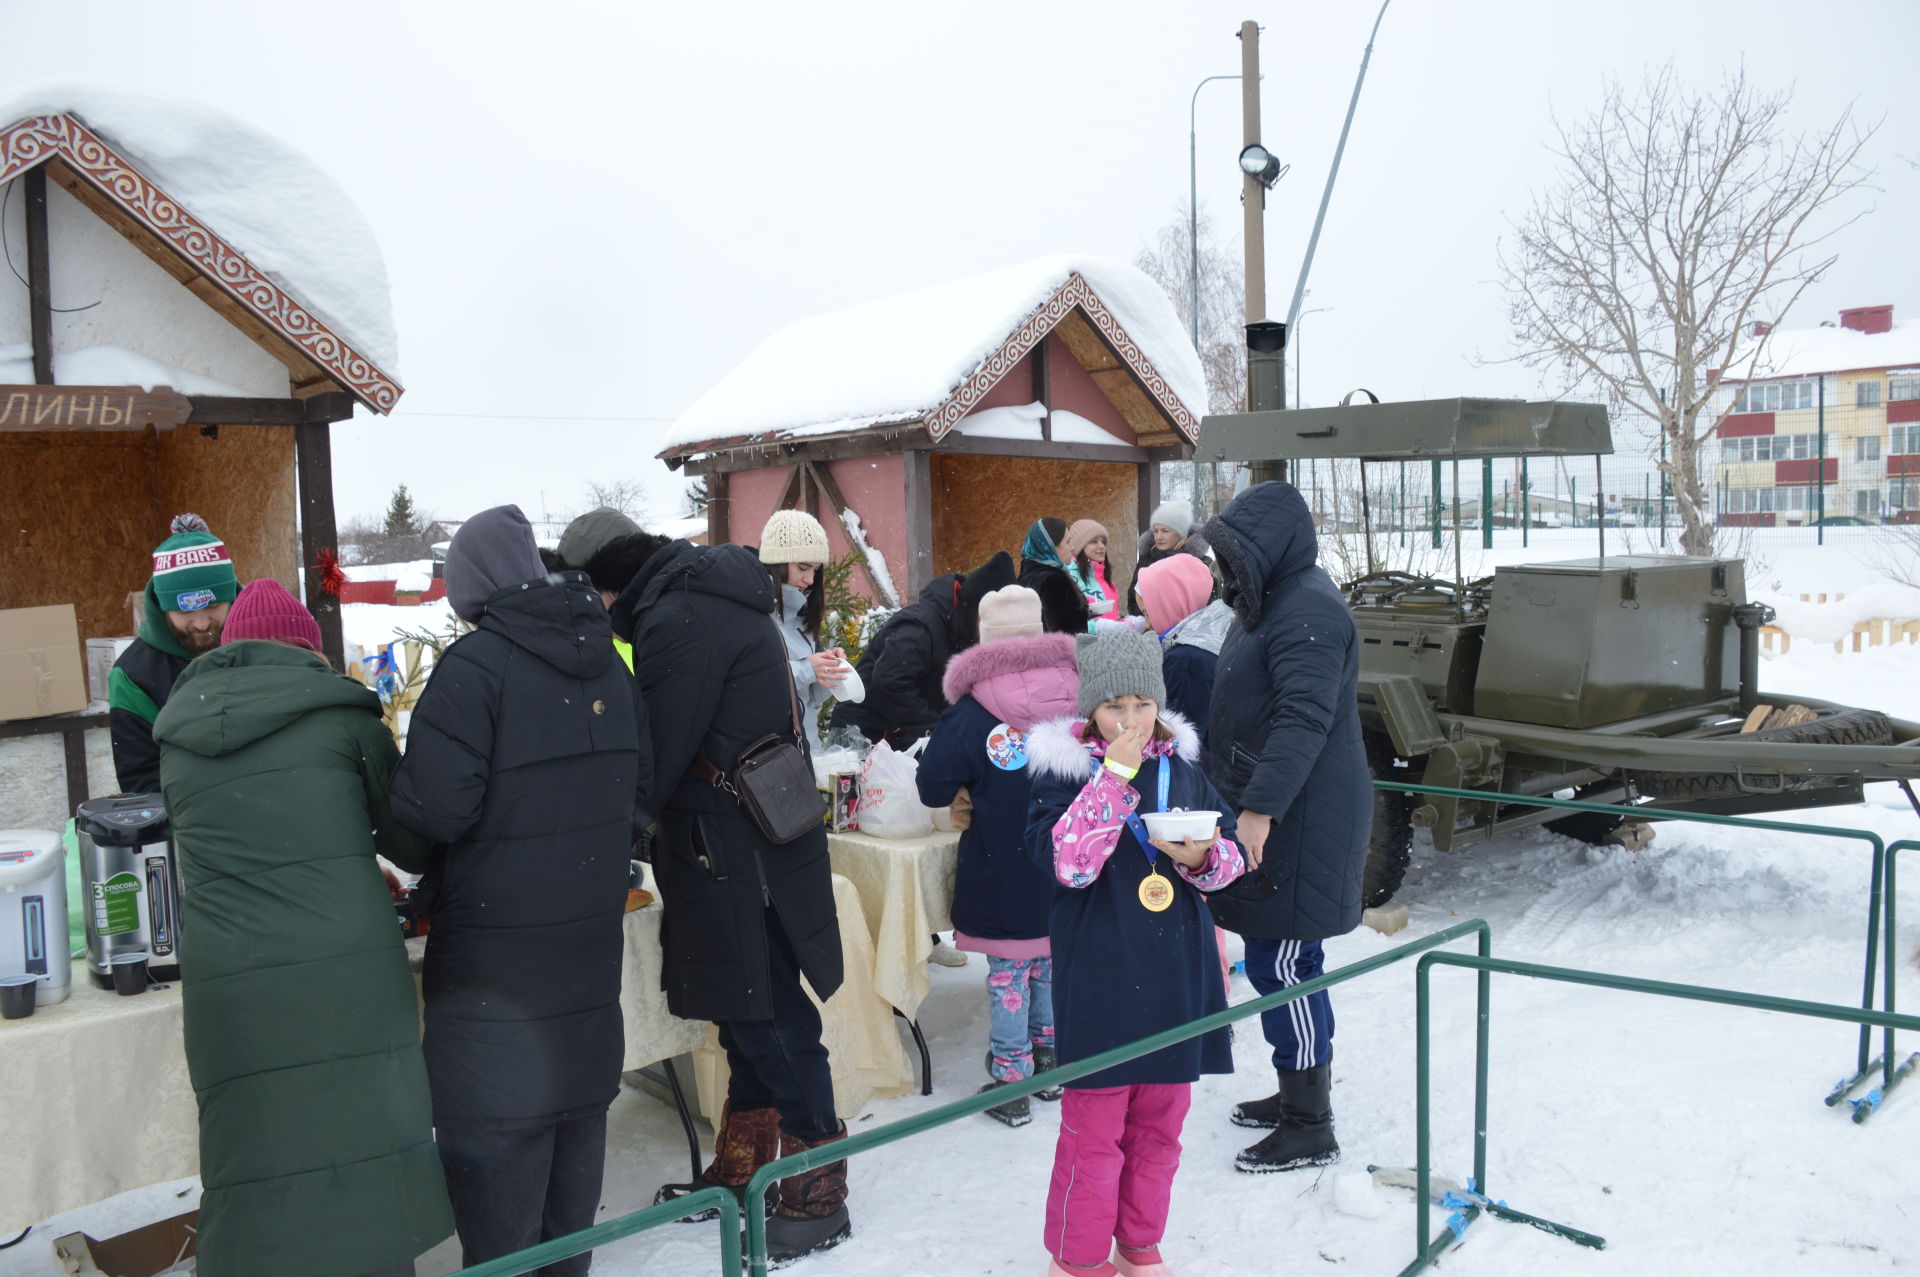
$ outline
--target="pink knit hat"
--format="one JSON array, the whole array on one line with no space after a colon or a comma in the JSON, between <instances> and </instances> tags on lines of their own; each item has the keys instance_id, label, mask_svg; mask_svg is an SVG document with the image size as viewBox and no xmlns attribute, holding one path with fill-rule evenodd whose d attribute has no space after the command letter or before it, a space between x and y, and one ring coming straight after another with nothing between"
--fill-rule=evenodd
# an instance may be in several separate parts
<instances>
[{"instance_id":1,"label":"pink knit hat","mask_svg":"<svg viewBox=\"0 0 1920 1277\"><path fill-rule=\"evenodd\" d=\"M322 640L318 624L308 609L275 579L263 578L251 582L242 588L232 604L221 632L222 645L249 639L271 640L303 647L316 653L321 652Z\"/></svg>"},{"instance_id":2,"label":"pink knit hat","mask_svg":"<svg viewBox=\"0 0 1920 1277\"><path fill-rule=\"evenodd\" d=\"M1153 629L1163 632L1206 606L1213 590L1214 580L1211 570L1203 560L1188 553L1175 553L1141 568L1134 588Z\"/></svg>"},{"instance_id":3,"label":"pink knit hat","mask_svg":"<svg viewBox=\"0 0 1920 1277\"><path fill-rule=\"evenodd\" d=\"M1059 553L1063 562L1072 559L1093 539L1109 537L1108 531L1104 526L1092 519L1079 519L1068 527L1059 544Z\"/></svg>"}]
</instances>

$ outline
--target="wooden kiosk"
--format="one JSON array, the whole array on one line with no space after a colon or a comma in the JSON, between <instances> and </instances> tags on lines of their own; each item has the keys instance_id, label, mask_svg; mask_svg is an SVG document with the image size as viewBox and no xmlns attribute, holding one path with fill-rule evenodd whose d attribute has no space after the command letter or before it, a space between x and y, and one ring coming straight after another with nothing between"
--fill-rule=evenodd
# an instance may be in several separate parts
<instances>
[{"instance_id":1,"label":"wooden kiosk","mask_svg":"<svg viewBox=\"0 0 1920 1277\"><path fill-rule=\"evenodd\" d=\"M1165 292L1134 268L1095 259L1057 257L801 321L775 334L677 420L661 458L708 479L710 541L752 544L776 508L806 508L825 524L835 554L865 550L867 586L878 604L897 607L943 572L968 570L1002 548L1015 554L1035 518L1096 519L1109 529L1114 580L1131 579L1137 535L1158 500L1156 463L1189 458L1204 408L1205 380L1196 354Z\"/></svg>"}]
</instances>

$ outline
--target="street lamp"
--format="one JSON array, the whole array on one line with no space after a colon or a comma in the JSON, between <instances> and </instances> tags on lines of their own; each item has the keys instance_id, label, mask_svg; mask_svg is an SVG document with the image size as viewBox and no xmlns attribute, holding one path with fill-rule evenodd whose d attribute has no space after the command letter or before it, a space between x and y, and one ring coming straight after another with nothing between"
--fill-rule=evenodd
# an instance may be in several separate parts
<instances>
[{"instance_id":1,"label":"street lamp","mask_svg":"<svg viewBox=\"0 0 1920 1277\"><path fill-rule=\"evenodd\" d=\"M1308 309L1296 317L1294 325L1289 331L1289 340L1294 349L1296 362L1295 387L1296 410L1302 407L1301 390L1303 378L1299 333L1299 323L1312 314L1330 312L1334 307ZM1311 290L1306 290L1309 296Z\"/></svg>"},{"instance_id":2,"label":"street lamp","mask_svg":"<svg viewBox=\"0 0 1920 1277\"><path fill-rule=\"evenodd\" d=\"M1217 80L1240 80L1240 75L1216 75L1203 78L1196 86L1190 98L1189 126L1190 148L1190 189L1189 212L1190 249L1190 338L1198 353L1198 305L1197 188L1197 129L1196 116L1198 91L1207 83ZM1201 501L1201 469L1203 464L1196 455L1192 462L1191 490L1196 514L1203 514L1206 508Z\"/></svg>"}]
</instances>

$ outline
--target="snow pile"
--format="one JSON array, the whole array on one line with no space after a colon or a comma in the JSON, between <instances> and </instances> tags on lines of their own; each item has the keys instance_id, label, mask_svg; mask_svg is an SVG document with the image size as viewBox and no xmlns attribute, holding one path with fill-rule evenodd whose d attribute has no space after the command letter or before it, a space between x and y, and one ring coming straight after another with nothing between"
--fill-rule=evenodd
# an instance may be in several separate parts
<instances>
[{"instance_id":1,"label":"snow pile","mask_svg":"<svg viewBox=\"0 0 1920 1277\"><path fill-rule=\"evenodd\" d=\"M54 384L72 386L138 386L147 391L164 386L184 395L247 397L248 391L225 382L141 355L117 346L100 346L54 353ZM32 345L24 343L0 345L0 384L33 385Z\"/></svg>"},{"instance_id":2,"label":"snow pile","mask_svg":"<svg viewBox=\"0 0 1920 1277\"><path fill-rule=\"evenodd\" d=\"M342 570L350 581L396 581L423 576L431 578L433 560L416 560L400 562L356 565L344 565Z\"/></svg>"},{"instance_id":3,"label":"snow pile","mask_svg":"<svg viewBox=\"0 0 1920 1277\"><path fill-rule=\"evenodd\" d=\"M339 184L308 157L272 135L204 103L84 81L53 80L36 83L0 102L0 128L32 116L71 114L81 119L180 205L243 254L351 346L390 376L398 377L398 346L384 261L377 240L360 211Z\"/></svg>"},{"instance_id":4,"label":"snow pile","mask_svg":"<svg viewBox=\"0 0 1920 1277\"><path fill-rule=\"evenodd\" d=\"M1900 622L1920 620L1920 590L1884 581L1850 590L1843 599L1821 603L1800 601L1799 596L1754 591L1753 600L1773 607L1777 615L1773 623L1797 641L1827 643L1839 640L1852 633L1855 625L1867 620L1884 619Z\"/></svg>"},{"instance_id":5,"label":"snow pile","mask_svg":"<svg viewBox=\"0 0 1920 1277\"><path fill-rule=\"evenodd\" d=\"M798 436L849 431L881 423L915 421L934 411L1033 312L1077 272L1083 277L1183 403L1196 417L1206 410L1206 382L1200 361L1168 296L1152 279L1130 265L1092 257L1057 255L1006 269L801 320L772 335L692 406L669 428L667 449L722 439L775 434Z\"/></svg>"},{"instance_id":6,"label":"snow pile","mask_svg":"<svg viewBox=\"0 0 1920 1277\"><path fill-rule=\"evenodd\" d=\"M962 418L954 427L955 432L977 438L1022 439L1038 441L1042 439L1041 420L1047 411L1036 401L1028 404L985 409ZM1081 415L1065 410L1054 410L1052 414L1051 439L1057 442L1127 445L1129 441L1122 439Z\"/></svg>"},{"instance_id":7,"label":"snow pile","mask_svg":"<svg viewBox=\"0 0 1920 1277\"><path fill-rule=\"evenodd\" d=\"M884 596L889 608L898 608L902 603L892 578L886 558L882 552L868 543L859 515L851 507L842 512L841 521L849 540L863 554L878 587Z\"/></svg>"}]
</instances>

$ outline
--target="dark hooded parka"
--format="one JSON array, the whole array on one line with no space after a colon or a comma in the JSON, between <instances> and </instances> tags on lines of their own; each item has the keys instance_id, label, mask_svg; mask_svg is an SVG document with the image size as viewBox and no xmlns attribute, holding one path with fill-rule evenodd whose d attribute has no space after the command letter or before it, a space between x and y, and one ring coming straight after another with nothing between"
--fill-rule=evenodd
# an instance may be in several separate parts
<instances>
[{"instance_id":1,"label":"dark hooded parka","mask_svg":"<svg viewBox=\"0 0 1920 1277\"><path fill-rule=\"evenodd\" d=\"M636 823L645 819L635 798L649 782L644 712L632 679L613 651L608 615L584 573L544 574L525 516L511 505L482 512L461 527L447 556L447 595L456 613L476 626L441 655L409 723L408 746L392 786L395 816L437 846L416 895L417 910L432 921L424 966L425 1048L437 1123L503 1129L544 1126L598 1113L617 1095L624 1043L620 996L624 909Z\"/></svg>"},{"instance_id":2,"label":"dark hooded parka","mask_svg":"<svg viewBox=\"0 0 1920 1277\"><path fill-rule=\"evenodd\" d=\"M152 733L156 716L168 701L174 685L193 657L179 642L158 599L154 583L148 579L139 634L116 661L109 678L109 730L118 786L125 793L150 793L159 791L159 750Z\"/></svg>"},{"instance_id":3,"label":"dark hooded parka","mask_svg":"<svg viewBox=\"0 0 1920 1277\"><path fill-rule=\"evenodd\" d=\"M1283 481L1249 487L1205 526L1223 581L1221 597L1236 614L1215 665L1207 759L1213 785L1237 809L1263 813L1273 818L1261 866L1208 899L1221 926L1245 935L1269 939L1316 940L1348 932L1360 922L1362 877L1372 815L1372 788L1356 707L1359 649L1352 616L1336 585L1317 565L1317 541L1310 512L1296 488Z\"/></svg>"},{"instance_id":4,"label":"dark hooded parka","mask_svg":"<svg viewBox=\"0 0 1920 1277\"><path fill-rule=\"evenodd\" d=\"M655 784L650 807L659 814L652 863L663 900L663 984L671 1011L682 1018L718 1021L774 1019L769 976L768 910L785 933L808 985L824 1001L843 981L842 956L824 824L783 845L770 844L727 792L709 783L694 766L696 755L731 773L743 748L769 734L808 747L793 731L786 644L772 615L774 587L753 551L734 545L700 547L678 539L656 550L613 606L614 629L633 644L636 678L648 705Z\"/></svg>"},{"instance_id":5,"label":"dark hooded parka","mask_svg":"<svg viewBox=\"0 0 1920 1277\"><path fill-rule=\"evenodd\" d=\"M330 1277L371 1272L420 1255L453 1231L453 1222L435 1146L413 980L376 851L409 870L422 867L425 848L389 817L387 791L397 754L373 692L298 648L255 639L220 647L188 665L154 724L164 794L176 837L183 879L184 1046L200 1112L201 1222L197 1271L207 1277Z\"/></svg>"},{"instance_id":6,"label":"dark hooded parka","mask_svg":"<svg viewBox=\"0 0 1920 1277\"><path fill-rule=\"evenodd\" d=\"M946 574L927 584L916 601L894 612L871 638L856 666L867 695L862 703L838 702L831 720L834 727L855 727L872 743L884 738L901 748L929 734L948 704L941 682L951 655L976 643L979 602L990 592L1016 582L1012 557L1002 551L969 574Z\"/></svg>"}]
</instances>

